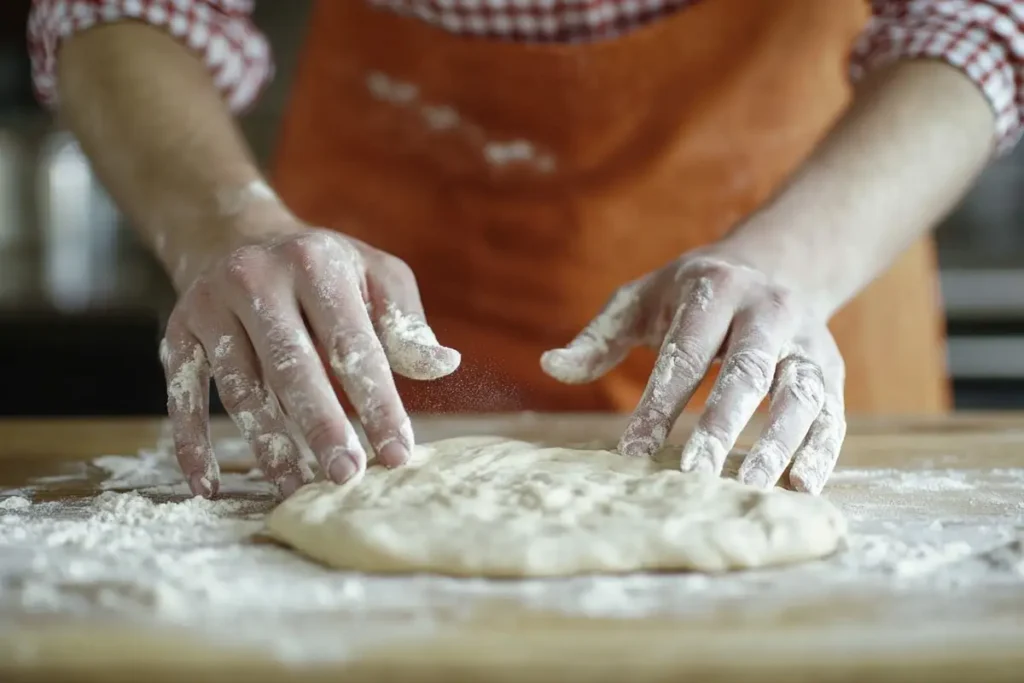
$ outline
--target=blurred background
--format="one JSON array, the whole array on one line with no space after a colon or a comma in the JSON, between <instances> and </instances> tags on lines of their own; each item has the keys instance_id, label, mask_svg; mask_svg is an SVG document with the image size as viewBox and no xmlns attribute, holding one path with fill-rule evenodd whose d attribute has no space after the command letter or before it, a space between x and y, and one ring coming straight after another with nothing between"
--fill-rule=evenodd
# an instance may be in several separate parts
<instances>
[{"instance_id":1,"label":"blurred background","mask_svg":"<svg viewBox=\"0 0 1024 683\"><path fill-rule=\"evenodd\" d=\"M33 101L24 37L29 0L0 1L0 415L139 415L164 413L164 383L156 352L161 323L173 303L173 293L164 274L127 229L70 136ZM950 338L949 361L958 409L1024 408L1024 229L1019 225L1024 209L1024 145L1012 155L990 166L975 189L938 230L944 297ZM270 37L278 69L277 78L257 107L242 120L243 129L264 164L269 158L305 28L309 0L271 1L257 2L256 22Z\"/></svg>"}]
</instances>

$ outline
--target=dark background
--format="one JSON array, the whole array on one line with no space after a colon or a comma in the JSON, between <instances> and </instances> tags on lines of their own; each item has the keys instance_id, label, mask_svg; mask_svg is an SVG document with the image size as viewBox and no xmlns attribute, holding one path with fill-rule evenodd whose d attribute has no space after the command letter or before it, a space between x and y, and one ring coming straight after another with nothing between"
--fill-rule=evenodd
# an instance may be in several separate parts
<instances>
[{"instance_id":1,"label":"dark background","mask_svg":"<svg viewBox=\"0 0 1024 683\"><path fill-rule=\"evenodd\" d=\"M174 301L166 277L136 241L93 176L72 138L33 101L24 34L30 0L0 1L0 388L0 415L156 415L164 413L164 383L156 355L161 323ZM950 337L950 364L959 408L1024 408L1024 230L1020 229L1024 205L1024 150L992 164L970 196L938 229L943 286ZM241 121L243 130L264 164L270 156L305 26L309 0L265 0L257 3L256 23L267 32L275 51L278 76L257 107Z\"/></svg>"}]
</instances>

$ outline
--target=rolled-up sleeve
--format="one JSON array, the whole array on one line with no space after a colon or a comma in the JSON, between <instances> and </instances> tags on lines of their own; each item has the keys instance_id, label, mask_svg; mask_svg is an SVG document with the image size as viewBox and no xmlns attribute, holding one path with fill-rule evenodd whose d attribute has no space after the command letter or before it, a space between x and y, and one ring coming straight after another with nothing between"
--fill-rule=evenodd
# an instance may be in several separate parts
<instances>
[{"instance_id":1,"label":"rolled-up sleeve","mask_svg":"<svg viewBox=\"0 0 1024 683\"><path fill-rule=\"evenodd\" d=\"M1024 119L1024 2L1008 0L872 0L872 18L854 49L851 62L851 74L855 81L871 70L902 59L939 59L960 70L975 83L988 101L995 115L998 152L1005 153L1012 149L1021 137Z\"/></svg>"},{"instance_id":2,"label":"rolled-up sleeve","mask_svg":"<svg viewBox=\"0 0 1024 683\"><path fill-rule=\"evenodd\" d=\"M57 57L62 41L74 34L99 24L123 21L136 21L160 28L195 52L208 67L216 85L233 111L240 111L250 106L273 75L273 63L267 40L251 21L254 0L33 0L28 21L28 38L34 87L39 101L50 108L58 105L56 74Z\"/></svg>"}]
</instances>

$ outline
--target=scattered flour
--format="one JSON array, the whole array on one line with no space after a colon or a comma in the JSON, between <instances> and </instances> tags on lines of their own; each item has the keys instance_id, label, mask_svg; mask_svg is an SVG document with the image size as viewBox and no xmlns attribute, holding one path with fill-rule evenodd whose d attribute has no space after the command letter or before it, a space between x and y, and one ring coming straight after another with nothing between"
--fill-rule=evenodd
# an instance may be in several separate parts
<instances>
[{"instance_id":1,"label":"scattered flour","mask_svg":"<svg viewBox=\"0 0 1024 683\"><path fill-rule=\"evenodd\" d=\"M926 472L885 469L883 470L851 470L843 472L837 472L833 481L872 481L873 485L905 492L912 491L935 491L972 490L976 486L968 481L969 477L977 477L968 471L951 469L931 470Z\"/></svg>"},{"instance_id":2,"label":"scattered flour","mask_svg":"<svg viewBox=\"0 0 1024 683\"><path fill-rule=\"evenodd\" d=\"M846 596L852 604L888 606L884 622L870 632L912 637L918 624L949 618L948 600L961 596L966 612L977 611L1007 586L1016 591L1024 584L1024 508L1017 506L1024 486L1024 468L970 474L956 469L914 473L883 470L840 470L825 494L845 511L852 524L848 548L829 559L801 566L719 576L656 574L505 581L428 576L388 577L327 570L260 538L264 516L274 505L271 489L258 479L258 470L230 475L234 490L213 501L190 497L165 444L136 458L105 456L93 462L107 474L100 496L53 502L36 502L34 486L0 492L0 614L0 639L16 631L18 614L128 619L142 627L179 627L212 642L258 648L293 664L343 660L356 656L363 646L437 632L483 608L501 605L590 617L620 618L700 616L732 609L750 621ZM821 615L838 629L849 628L849 616ZM945 498L941 509L927 502L939 491ZM19 654L26 662L39 655L27 648Z\"/></svg>"},{"instance_id":3,"label":"scattered flour","mask_svg":"<svg viewBox=\"0 0 1024 683\"><path fill-rule=\"evenodd\" d=\"M138 456L102 456L93 460L92 464L110 474L99 484L103 490L117 490L138 489L147 493L157 493L190 495L190 488L183 479L176 461L165 451L141 451ZM222 471L220 475L220 490L222 494L241 493L272 493L273 487L263 480L262 473L258 470L250 470L244 474Z\"/></svg>"},{"instance_id":4,"label":"scattered flour","mask_svg":"<svg viewBox=\"0 0 1024 683\"><path fill-rule=\"evenodd\" d=\"M11 497L0 500L0 510L15 510L25 508L31 506L31 501L21 496L11 496Z\"/></svg>"}]
</instances>

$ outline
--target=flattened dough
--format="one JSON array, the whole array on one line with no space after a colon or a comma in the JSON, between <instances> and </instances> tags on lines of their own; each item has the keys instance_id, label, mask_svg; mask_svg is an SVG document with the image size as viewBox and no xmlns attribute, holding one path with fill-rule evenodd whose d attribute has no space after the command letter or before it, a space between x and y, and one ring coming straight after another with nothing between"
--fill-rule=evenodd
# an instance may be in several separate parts
<instances>
[{"instance_id":1,"label":"flattened dough","mask_svg":"<svg viewBox=\"0 0 1024 683\"><path fill-rule=\"evenodd\" d=\"M820 558L836 550L847 530L841 513L825 499L780 489L761 491L728 479L679 472L679 447L665 449L653 459L626 458L611 451L555 447L495 437L460 437L417 446L409 464L393 470L371 464L362 480L339 486L326 481L307 485L277 507L267 520L271 535L303 553L332 567L376 573L426 572L460 576L529 577L676 569L714 572L792 563Z\"/></svg>"}]
</instances>

